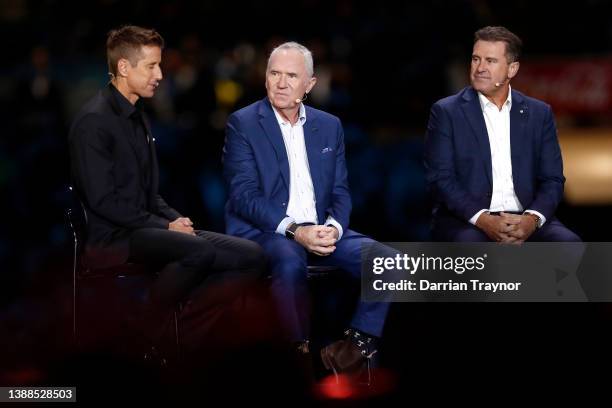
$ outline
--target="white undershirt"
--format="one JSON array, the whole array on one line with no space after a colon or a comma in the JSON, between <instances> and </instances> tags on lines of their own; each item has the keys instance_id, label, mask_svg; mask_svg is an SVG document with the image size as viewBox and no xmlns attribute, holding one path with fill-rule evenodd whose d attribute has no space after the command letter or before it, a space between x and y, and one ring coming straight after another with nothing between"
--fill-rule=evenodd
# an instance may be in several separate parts
<instances>
[{"instance_id":1,"label":"white undershirt","mask_svg":"<svg viewBox=\"0 0 612 408\"><path fill-rule=\"evenodd\" d=\"M289 190L289 200L286 213L287 215L278 226L276 232L284 235L287 226L293 222L298 223L318 223L316 208L316 202L313 184L310 172L305 142L303 127L306 120L306 111L304 105L300 104L298 121L293 125L285 119L273 108L274 113L279 124L285 146L289 164L290 181ZM340 240L343 230L339 223L329 215L324 225L334 225L338 231Z\"/></svg>"},{"instance_id":2,"label":"white undershirt","mask_svg":"<svg viewBox=\"0 0 612 408\"><path fill-rule=\"evenodd\" d=\"M508 96L501 109L485 97L482 93L478 92L479 100L485 121L491 153L492 173L492 181L493 189L489 208L480 210L470 219L470 223L475 224L480 214L486 211L497 212L523 212L523 207L516 195L513 182L510 137L510 113L512 105L511 89L509 89ZM544 222L546 217L534 210L525 210L540 216L540 227Z\"/></svg>"}]
</instances>

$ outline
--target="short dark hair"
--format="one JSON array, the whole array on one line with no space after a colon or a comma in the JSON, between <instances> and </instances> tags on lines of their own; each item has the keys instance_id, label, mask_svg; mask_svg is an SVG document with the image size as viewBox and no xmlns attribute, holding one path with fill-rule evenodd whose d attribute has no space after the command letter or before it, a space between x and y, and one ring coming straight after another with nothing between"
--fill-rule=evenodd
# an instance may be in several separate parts
<instances>
[{"instance_id":1,"label":"short dark hair","mask_svg":"<svg viewBox=\"0 0 612 408\"><path fill-rule=\"evenodd\" d=\"M521 55L522 47L522 42L520 38L503 26L487 26L476 31L474 37L474 43L480 40L483 41L493 42L500 41L506 43L506 52L505 54L508 62L513 62L518 61Z\"/></svg>"},{"instance_id":2,"label":"short dark hair","mask_svg":"<svg viewBox=\"0 0 612 408\"><path fill-rule=\"evenodd\" d=\"M119 28L112 30L108 33L106 45L107 57L109 72L113 76L117 75L117 63L122 58L128 59L132 67L137 64L142 46L157 46L163 49L164 41L160 34L153 29L149 29L131 25L126 25Z\"/></svg>"}]
</instances>

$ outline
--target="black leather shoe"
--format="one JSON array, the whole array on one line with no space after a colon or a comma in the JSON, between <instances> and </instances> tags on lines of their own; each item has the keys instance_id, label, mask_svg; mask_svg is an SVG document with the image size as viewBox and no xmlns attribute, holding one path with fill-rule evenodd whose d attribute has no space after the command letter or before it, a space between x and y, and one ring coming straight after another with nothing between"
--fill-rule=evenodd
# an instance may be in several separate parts
<instances>
[{"instance_id":1,"label":"black leather shoe","mask_svg":"<svg viewBox=\"0 0 612 408\"><path fill-rule=\"evenodd\" d=\"M375 339L371 337L353 329L347 329L345 332L345 339L332 343L321 350L321 359L326 369L334 371L333 372L338 382L338 374L346 374L361 383L368 385L372 384L372 361L377 352Z\"/></svg>"}]
</instances>

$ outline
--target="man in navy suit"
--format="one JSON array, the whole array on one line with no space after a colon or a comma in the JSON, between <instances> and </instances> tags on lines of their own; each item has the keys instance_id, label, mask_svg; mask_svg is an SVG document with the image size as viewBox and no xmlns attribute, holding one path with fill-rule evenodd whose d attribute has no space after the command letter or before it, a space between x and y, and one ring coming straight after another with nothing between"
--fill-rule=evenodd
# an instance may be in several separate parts
<instances>
[{"instance_id":1,"label":"man in navy suit","mask_svg":"<svg viewBox=\"0 0 612 408\"><path fill-rule=\"evenodd\" d=\"M538 100L526 96L510 87L510 81L517 75L522 41L505 27L485 27L475 33L470 74L471 85L457 94L438 101L432 106L425 143L425 160L427 180L435 201L433 213L433 238L438 241L460 241L518 243L526 241L580 241L579 237L558 221L554 214L562 197L564 181L562 159L553 116L550 106Z\"/></svg>"},{"instance_id":2,"label":"man in navy suit","mask_svg":"<svg viewBox=\"0 0 612 408\"><path fill-rule=\"evenodd\" d=\"M224 152L224 173L229 189L229 196L226 206L226 233L253 240L261 245L269 259L272 282L272 292L289 338L300 352L308 353L307 264L337 266L358 280L361 275L362 245L376 243L372 239L349 229L349 218L352 206L347 179L343 129L337 117L302 104L316 82L311 52L299 43L291 42L279 46L271 52L266 73L267 97L232 114L228 119ZM345 338L321 350L324 365L337 371L348 371L364 363L365 357L373 355L376 340L382 333L389 304L359 302Z\"/></svg>"}]
</instances>

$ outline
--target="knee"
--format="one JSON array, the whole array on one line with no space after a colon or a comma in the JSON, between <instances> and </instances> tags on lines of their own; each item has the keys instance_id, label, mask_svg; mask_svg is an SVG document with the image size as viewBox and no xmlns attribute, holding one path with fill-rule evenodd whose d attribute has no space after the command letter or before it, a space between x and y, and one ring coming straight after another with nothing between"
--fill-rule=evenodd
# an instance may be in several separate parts
<instances>
[{"instance_id":1,"label":"knee","mask_svg":"<svg viewBox=\"0 0 612 408\"><path fill-rule=\"evenodd\" d=\"M181 266L189 268L211 268L215 260L216 255L213 246L205 241L202 240L189 251L180 261Z\"/></svg>"},{"instance_id":2,"label":"knee","mask_svg":"<svg viewBox=\"0 0 612 408\"><path fill-rule=\"evenodd\" d=\"M453 237L453 242L487 242L491 240L483 233L475 228L467 229L468 228L458 231Z\"/></svg>"},{"instance_id":3,"label":"knee","mask_svg":"<svg viewBox=\"0 0 612 408\"><path fill-rule=\"evenodd\" d=\"M267 258L263 249L260 245L252 241L245 241L240 255L242 263L242 269L247 269L256 271L260 274L263 274L266 268L267 264Z\"/></svg>"},{"instance_id":4,"label":"knee","mask_svg":"<svg viewBox=\"0 0 612 408\"><path fill-rule=\"evenodd\" d=\"M536 241L551 242L582 242L582 239L575 233L571 230L560 223L553 220L549 225L545 224L541 229L536 231L537 237Z\"/></svg>"},{"instance_id":5,"label":"knee","mask_svg":"<svg viewBox=\"0 0 612 408\"><path fill-rule=\"evenodd\" d=\"M582 240L577 234L572 231L568 229L565 235L566 235L564 241L567 242L582 242Z\"/></svg>"}]
</instances>

